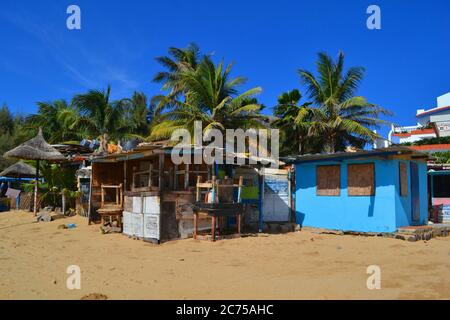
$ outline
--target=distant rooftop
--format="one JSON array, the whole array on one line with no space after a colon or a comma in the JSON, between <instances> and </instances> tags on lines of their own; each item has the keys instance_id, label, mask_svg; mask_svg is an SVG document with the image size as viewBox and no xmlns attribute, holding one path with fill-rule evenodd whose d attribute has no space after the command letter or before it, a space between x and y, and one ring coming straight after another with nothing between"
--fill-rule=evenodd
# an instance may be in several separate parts
<instances>
[{"instance_id":1,"label":"distant rooftop","mask_svg":"<svg viewBox=\"0 0 450 320\"><path fill-rule=\"evenodd\" d=\"M433 114L444 111L450 109L450 92L445 94L438 97L437 98L437 106L434 108L428 110L422 109L417 110L417 115L415 116L420 117Z\"/></svg>"}]
</instances>

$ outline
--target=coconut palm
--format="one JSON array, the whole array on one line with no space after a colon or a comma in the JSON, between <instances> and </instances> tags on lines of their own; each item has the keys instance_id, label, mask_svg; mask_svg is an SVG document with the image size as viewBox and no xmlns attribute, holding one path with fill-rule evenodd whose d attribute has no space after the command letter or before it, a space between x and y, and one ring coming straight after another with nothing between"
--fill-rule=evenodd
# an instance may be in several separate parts
<instances>
[{"instance_id":1,"label":"coconut palm","mask_svg":"<svg viewBox=\"0 0 450 320\"><path fill-rule=\"evenodd\" d=\"M295 89L282 93L278 98L278 103L274 109L274 115L277 119L271 124L280 129L281 137L280 145L282 154L295 154L293 153L303 154L317 149L318 144L314 143L318 139L311 139L308 135L308 122L312 120L312 113L309 108L310 102L306 102L300 105L299 104L302 96L299 90Z\"/></svg>"},{"instance_id":2,"label":"coconut palm","mask_svg":"<svg viewBox=\"0 0 450 320\"><path fill-rule=\"evenodd\" d=\"M184 84L180 76L183 72L196 70L202 55L197 44L192 43L183 49L172 47L168 49L169 56L165 56L157 57L155 60L167 70L159 72L154 76L153 81L159 83L163 83L162 90L169 90L171 95L176 96L185 91Z\"/></svg>"},{"instance_id":3,"label":"coconut palm","mask_svg":"<svg viewBox=\"0 0 450 320\"><path fill-rule=\"evenodd\" d=\"M195 121L201 121L204 129L217 128L223 130L227 128L236 128L261 127L265 118L260 114L261 106L254 97L262 91L260 87L256 87L239 94L238 87L245 82L245 78L241 77L230 79L232 64L225 66L222 61L216 66L209 57L204 57L196 70L185 70L180 75L180 82L185 89L184 99L178 99L169 94L161 99L161 103L155 111L160 114L163 110L167 111L160 116L162 122L154 127L150 137L153 140L170 137L171 133L176 129L183 128L193 131Z\"/></svg>"},{"instance_id":4,"label":"coconut palm","mask_svg":"<svg viewBox=\"0 0 450 320\"><path fill-rule=\"evenodd\" d=\"M40 127L43 129L43 133L49 143L60 143L64 141L75 140L79 139L81 135L80 131L74 129L71 125L77 118L77 110L71 105L64 100L57 100L53 102L38 102L38 112L27 117L26 120L27 126L35 129Z\"/></svg>"},{"instance_id":5,"label":"coconut palm","mask_svg":"<svg viewBox=\"0 0 450 320\"><path fill-rule=\"evenodd\" d=\"M124 111L128 102L127 100L123 99L116 101L111 101L110 96L111 89L109 85L106 91L91 90L84 94L76 95L73 99L73 105L78 108L79 115L75 122L70 126L73 128L79 128L92 138L98 138L101 142L100 152L106 151L107 145L110 139L117 141L126 136L129 131L129 124L124 117L125 113Z\"/></svg>"},{"instance_id":6,"label":"coconut palm","mask_svg":"<svg viewBox=\"0 0 450 320\"><path fill-rule=\"evenodd\" d=\"M317 76L307 70L299 70L298 73L315 108L309 108L313 115L312 121L304 123L308 125L310 135L323 138L325 152L333 152L344 149L348 145L362 148L367 143L379 137L371 130L387 122L378 118L381 115L389 115L388 111L374 104L368 102L364 97L355 95L364 75L364 67L353 67L344 72L344 53L339 53L336 62L325 53L318 53ZM297 120L302 122L302 117Z\"/></svg>"},{"instance_id":7,"label":"coconut palm","mask_svg":"<svg viewBox=\"0 0 450 320\"><path fill-rule=\"evenodd\" d=\"M124 103L126 100L124 111L124 116L129 126L129 133L144 137L149 136L149 124L151 121L151 114L152 112L148 106L147 98L145 94L141 92L134 92L131 99L124 99Z\"/></svg>"}]
</instances>

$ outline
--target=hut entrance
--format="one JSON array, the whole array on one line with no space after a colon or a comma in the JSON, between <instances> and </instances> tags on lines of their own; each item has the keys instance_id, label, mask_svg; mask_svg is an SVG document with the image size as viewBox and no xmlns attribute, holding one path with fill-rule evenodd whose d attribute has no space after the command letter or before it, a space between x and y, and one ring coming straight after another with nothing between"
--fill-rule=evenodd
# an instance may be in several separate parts
<instances>
[{"instance_id":1,"label":"hut entrance","mask_svg":"<svg viewBox=\"0 0 450 320\"><path fill-rule=\"evenodd\" d=\"M410 164L411 184L411 194L412 208L411 206L412 214L412 222L415 223L419 223L420 221L420 205L419 184L419 177L418 166L415 162L411 162Z\"/></svg>"}]
</instances>

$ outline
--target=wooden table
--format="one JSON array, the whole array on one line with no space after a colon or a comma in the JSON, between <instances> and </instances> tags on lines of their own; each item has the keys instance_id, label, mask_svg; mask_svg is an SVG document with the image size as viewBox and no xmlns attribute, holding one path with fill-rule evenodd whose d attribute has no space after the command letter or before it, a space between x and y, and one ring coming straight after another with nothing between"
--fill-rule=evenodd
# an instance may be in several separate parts
<instances>
[{"instance_id":1,"label":"wooden table","mask_svg":"<svg viewBox=\"0 0 450 320\"><path fill-rule=\"evenodd\" d=\"M219 226L223 226L225 217L236 216L236 225L237 231L236 235L240 237L241 231L241 219L243 211L243 203L221 204L214 204L196 203L196 207L194 210L194 231L193 238L197 240L198 230L198 215L210 216L212 220L211 225L211 229L212 241L216 241L216 227L217 219L219 219Z\"/></svg>"}]
</instances>

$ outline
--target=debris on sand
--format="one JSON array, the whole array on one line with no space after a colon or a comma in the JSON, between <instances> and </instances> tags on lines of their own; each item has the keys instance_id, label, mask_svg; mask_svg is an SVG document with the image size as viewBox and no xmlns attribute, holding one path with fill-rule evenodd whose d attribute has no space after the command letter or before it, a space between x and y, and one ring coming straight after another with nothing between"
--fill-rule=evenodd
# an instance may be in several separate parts
<instances>
[{"instance_id":1,"label":"debris on sand","mask_svg":"<svg viewBox=\"0 0 450 320\"><path fill-rule=\"evenodd\" d=\"M106 295L98 293L93 293L86 295L81 298L81 300L106 300L109 298Z\"/></svg>"}]
</instances>

